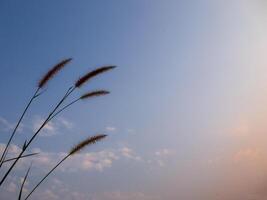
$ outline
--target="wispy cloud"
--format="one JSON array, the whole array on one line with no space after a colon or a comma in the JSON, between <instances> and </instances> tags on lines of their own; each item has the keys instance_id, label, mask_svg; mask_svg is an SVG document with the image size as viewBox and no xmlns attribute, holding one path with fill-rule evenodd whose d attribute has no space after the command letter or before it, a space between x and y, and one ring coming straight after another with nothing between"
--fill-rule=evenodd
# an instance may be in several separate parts
<instances>
[{"instance_id":1,"label":"wispy cloud","mask_svg":"<svg viewBox=\"0 0 267 200\"><path fill-rule=\"evenodd\" d=\"M111 150L105 150L101 151L88 153L81 153L74 156L68 160L66 162L62 168L60 169L63 171L75 172L76 171L89 171L91 170L102 171L106 168L107 168L111 167L114 161L119 159L119 157Z\"/></svg>"},{"instance_id":2,"label":"wispy cloud","mask_svg":"<svg viewBox=\"0 0 267 200\"><path fill-rule=\"evenodd\" d=\"M114 161L119 159L119 157L114 150L104 150L102 151L86 153L81 153L76 155L72 157L64 163L59 170L63 172L78 172L91 170L102 171L106 168L111 167ZM33 168L36 168L42 171L45 171L52 167L63 157L68 153L61 152L46 152L36 148L31 151L40 153L34 157L34 163ZM22 149L16 145L10 145L9 157L15 157ZM22 169L25 169L32 158L26 158L21 160L18 167ZM5 145L0 143L0 151L4 150Z\"/></svg>"},{"instance_id":3,"label":"wispy cloud","mask_svg":"<svg viewBox=\"0 0 267 200\"><path fill-rule=\"evenodd\" d=\"M41 136L51 136L56 134L56 128L54 123L53 122L49 122L43 129L40 135ZM33 131L36 132L42 124L44 120L39 118L40 119L35 119L33 123Z\"/></svg>"},{"instance_id":4,"label":"wispy cloud","mask_svg":"<svg viewBox=\"0 0 267 200\"><path fill-rule=\"evenodd\" d=\"M10 122L6 119L5 118L0 116L0 131L5 132L6 132L10 131L14 129L15 125L14 123ZM17 130L19 132L21 132L23 130L24 126L24 125L25 124L21 123Z\"/></svg>"},{"instance_id":5,"label":"wispy cloud","mask_svg":"<svg viewBox=\"0 0 267 200\"><path fill-rule=\"evenodd\" d=\"M159 196L145 193L140 191L136 191L128 192L118 190L110 191L88 193L84 192L76 191L65 183L60 180L56 178L51 178L50 183L47 187L41 187L32 194L32 199L45 200L57 200L62 199L67 200L71 200L75 199L80 200L86 200L90 199L95 200L159 200L163 199ZM11 179L7 185L5 185L5 195L8 195L4 198L10 200L16 198L16 193L19 187L18 177L11 177ZM29 185L25 185L25 192L29 191L30 187Z\"/></svg>"},{"instance_id":6,"label":"wispy cloud","mask_svg":"<svg viewBox=\"0 0 267 200\"><path fill-rule=\"evenodd\" d=\"M54 121L47 124L45 125L40 134L40 136L52 136L58 134L63 130L68 130L73 128L73 124L71 122L64 118L59 118ZM32 128L32 129L34 132L39 129L39 128L42 124L44 122L44 118L40 117L41 116L37 116L33 119Z\"/></svg>"},{"instance_id":7,"label":"wispy cloud","mask_svg":"<svg viewBox=\"0 0 267 200\"><path fill-rule=\"evenodd\" d=\"M64 118L60 117L61 118L56 119L53 121L48 123L43 129L40 134L40 136L52 136L60 133L60 130L69 130L73 128L73 123ZM29 120L24 123L21 123L18 129L16 130L19 132L21 132L25 130L31 130L35 132L42 124L44 120L45 119L39 116L35 116L32 120ZM13 130L15 126L15 123L10 122L6 119L0 116L0 131L3 132L9 132Z\"/></svg>"},{"instance_id":8,"label":"wispy cloud","mask_svg":"<svg viewBox=\"0 0 267 200\"><path fill-rule=\"evenodd\" d=\"M9 123L5 118L1 117L0 118L0 130L3 131L10 131L8 130L12 129L12 124Z\"/></svg>"},{"instance_id":9,"label":"wispy cloud","mask_svg":"<svg viewBox=\"0 0 267 200\"><path fill-rule=\"evenodd\" d=\"M74 125L73 124L73 123L68 120L64 118L60 117L60 119L59 117L57 121L59 122L60 126L66 129L72 129Z\"/></svg>"},{"instance_id":10,"label":"wispy cloud","mask_svg":"<svg viewBox=\"0 0 267 200\"><path fill-rule=\"evenodd\" d=\"M113 126L107 126L106 129L106 131L113 132L117 130L117 128Z\"/></svg>"},{"instance_id":11,"label":"wispy cloud","mask_svg":"<svg viewBox=\"0 0 267 200\"><path fill-rule=\"evenodd\" d=\"M156 166L161 167L162 167L166 166L166 162L167 164L171 159L172 158L175 156L176 151L173 149L167 148L163 148L161 149L160 149L154 152L154 155L150 157L151 158L147 160L147 163L154 167Z\"/></svg>"},{"instance_id":12,"label":"wispy cloud","mask_svg":"<svg viewBox=\"0 0 267 200\"><path fill-rule=\"evenodd\" d=\"M124 147L119 150L122 155L123 156L129 159L134 159L132 160L140 161L142 160L141 157L136 154L133 149L132 149L128 147Z\"/></svg>"},{"instance_id":13,"label":"wispy cloud","mask_svg":"<svg viewBox=\"0 0 267 200\"><path fill-rule=\"evenodd\" d=\"M64 172L71 172L96 171L103 171L104 169L112 167L113 163L114 162L121 159L125 159L130 161L137 162L143 161L143 162L153 166L157 166L162 167L174 156L175 152L174 150L165 148L157 151L153 154L147 158L139 155L132 149L126 146L116 149L106 149L101 151L93 152L88 152L80 153L76 155L65 161L63 165L59 169L59 171ZM47 152L37 148L33 148L30 153L40 153L34 157L34 164L33 168L36 168L42 171L45 171L52 167L62 158L68 153L64 152ZM13 144L10 146L9 157L15 157L22 149L16 145ZM29 157L21 160L19 164L19 168L24 169L32 158ZM0 143L0 152L4 149L5 145Z\"/></svg>"},{"instance_id":14,"label":"wispy cloud","mask_svg":"<svg viewBox=\"0 0 267 200\"><path fill-rule=\"evenodd\" d=\"M116 149L106 149L101 151L80 153L65 161L58 170L61 173L79 173L91 171L96 171L101 172L106 169L112 167L114 162L120 159L126 159L132 162L139 162L145 160L134 151L134 150L127 146ZM88 199L88 196L95 200L99 200L103 199L108 200L145 200L157 200L161 199L161 197L148 195L141 192L127 192L115 191L91 194L86 194L74 191L65 183L56 178L51 177L50 181L51 183L47 187L41 188L32 196L42 200L56 200L62 198L67 200L76 199L84 200ZM30 152L39 152L40 154L34 157L34 164L32 169L32 173L37 174L41 174L52 168L60 159L67 154L64 152L48 152L35 148ZM18 190L20 176L17 179L9 182L6 187L6 191L10 193L9 197L11 197L14 192ZM19 164L17 170L23 172L28 166L32 158L24 158ZM16 145L11 145L9 157L13 157L21 151L21 148ZM172 151L169 149L159 149L156 157L164 157L170 155ZM25 191L29 189L31 185L31 181L29 184L26 184ZM0 144L0 150L4 148L5 144ZM158 165L165 165L163 164L158 163ZM152 162L157 162L157 159ZM68 196L64 195L68 194Z\"/></svg>"},{"instance_id":15,"label":"wispy cloud","mask_svg":"<svg viewBox=\"0 0 267 200\"><path fill-rule=\"evenodd\" d=\"M16 145L12 144L9 146L9 152L12 156L16 156L19 152L20 154L21 148ZM0 143L0 152L4 152L3 151L6 145L2 143Z\"/></svg>"}]
</instances>

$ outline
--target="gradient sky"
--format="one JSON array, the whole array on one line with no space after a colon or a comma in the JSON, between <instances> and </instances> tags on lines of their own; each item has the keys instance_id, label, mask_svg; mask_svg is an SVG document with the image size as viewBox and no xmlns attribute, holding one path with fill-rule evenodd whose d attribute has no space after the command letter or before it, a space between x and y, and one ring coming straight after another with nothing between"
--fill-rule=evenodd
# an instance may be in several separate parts
<instances>
[{"instance_id":1,"label":"gradient sky","mask_svg":"<svg viewBox=\"0 0 267 200\"><path fill-rule=\"evenodd\" d=\"M0 110L0 149L4 146L21 111L35 89L39 78L54 64L64 58L72 57L74 61L49 83L41 99L35 102L24 120L11 149L10 156L15 155L24 142L25 137L30 137L36 127L63 93L79 76L98 66L109 64L118 65L116 69L92 81L74 95L78 95L91 89L107 89L111 91L111 95L75 105L47 126L40 136L32 145L31 151L42 152L35 160L25 191L30 190L39 178L76 143L89 135L101 132L110 135L105 141L89 148L63 164L36 192L32 199L49 200L65 199L70 200L214 200L265 200L267 196L267 103L267 3L263 0L196 0L192 1L166 0L83 0L73 1L69 0L23 1L0 0L0 53L1 57L0 74L1 105ZM32 159L22 160L0 192L1 199L13 199L18 193L18 183Z\"/></svg>"}]
</instances>

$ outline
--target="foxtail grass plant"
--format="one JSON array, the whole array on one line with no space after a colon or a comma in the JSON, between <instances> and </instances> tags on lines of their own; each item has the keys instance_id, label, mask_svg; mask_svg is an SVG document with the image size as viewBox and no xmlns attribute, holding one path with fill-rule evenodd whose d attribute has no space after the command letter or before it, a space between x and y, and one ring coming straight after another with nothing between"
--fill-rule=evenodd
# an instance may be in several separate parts
<instances>
[{"instance_id":1,"label":"foxtail grass plant","mask_svg":"<svg viewBox=\"0 0 267 200\"><path fill-rule=\"evenodd\" d=\"M52 172L61 164L68 158L71 156L72 156L81 151L87 146L94 144L99 141L105 138L108 135L100 134L98 135L97 135L90 137L79 143L70 150L68 154L64 157L48 172L36 185L26 197L25 200L27 200L31 195Z\"/></svg>"},{"instance_id":2,"label":"foxtail grass plant","mask_svg":"<svg viewBox=\"0 0 267 200\"><path fill-rule=\"evenodd\" d=\"M72 60L72 58L68 58L63 60L48 71L40 80L38 84L38 88L42 88L47 84L50 79L51 79L61 70Z\"/></svg>"},{"instance_id":3,"label":"foxtail grass plant","mask_svg":"<svg viewBox=\"0 0 267 200\"><path fill-rule=\"evenodd\" d=\"M7 155L9 146L12 141L12 140L15 135L20 124L29 108L32 103L35 99L41 95L42 94L38 92L48 83L49 79L50 80L61 70L62 70L64 66L65 66L73 59L69 58L63 60L51 68L42 78L39 82L37 87L36 90L26 106L21 115L10 137L1 156L0 161L0 168L1 168Z\"/></svg>"},{"instance_id":4,"label":"foxtail grass plant","mask_svg":"<svg viewBox=\"0 0 267 200\"><path fill-rule=\"evenodd\" d=\"M45 119L41 124L39 128L35 131L29 139L26 139L20 152L16 157L7 159L6 158L10 146L18 129L18 128L27 112L32 104L32 102L43 94L46 90L44 89L47 85L49 81L53 79L63 68L73 60L69 58L63 60L52 67L47 73L42 76L37 85L36 90L23 111L14 129L11 134L3 151L1 155L0 162L0 169L2 172L6 168L1 168L4 163L14 161L6 170L0 180L0 188L5 182L9 175L14 169L20 159L23 158L35 156L38 153L26 153L30 146L36 139L39 134L48 123L62 112L77 102L81 100L88 100L95 97L103 96L109 94L109 91L103 90L97 90L91 91L79 96L78 98L73 98L73 100L68 100L75 90L79 89L92 79L99 75L109 71L115 68L115 66L103 66L90 71L76 80L72 86L68 88L59 101L55 104L53 108L47 115ZM107 136L102 134L101 135L97 135L88 138L72 148L68 154L52 169L41 180L28 195L26 198L27 200L31 195L44 180L65 160L69 157L77 153L85 147L101 140ZM24 185L30 170L30 166L27 172L22 183L19 195L19 199L21 199Z\"/></svg>"},{"instance_id":5,"label":"foxtail grass plant","mask_svg":"<svg viewBox=\"0 0 267 200\"><path fill-rule=\"evenodd\" d=\"M75 86L76 87L80 88L80 87L93 78L103 73L115 68L117 66L105 66L101 67L89 72L85 75L80 78L76 81Z\"/></svg>"}]
</instances>

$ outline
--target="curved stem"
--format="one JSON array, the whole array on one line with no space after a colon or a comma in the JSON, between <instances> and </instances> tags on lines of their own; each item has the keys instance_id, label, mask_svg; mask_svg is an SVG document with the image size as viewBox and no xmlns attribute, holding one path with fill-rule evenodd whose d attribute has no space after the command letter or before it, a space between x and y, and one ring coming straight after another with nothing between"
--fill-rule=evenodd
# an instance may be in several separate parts
<instances>
[{"instance_id":1,"label":"curved stem","mask_svg":"<svg viewBox=\"0 0 267 200\"><path fill-rule=\"evenodd\" d=\"M2 165L8 152L8 148L18 128L23 118L31 104L35 98L39 96L40 95L37 95L40 89L41 88L37 88L37 89L32 97L25 108L16 125L10 137L4 150L0 159L0 169Z\"/></svg>"},{"instance_id":2,"label":"curved stem","mask_svg":"<svg viewBox=\"0 0 267 200\"><path fill-rule=\"evenodd\" d=\"M79 98L75 100L65 106L59 110L54 114L52 116L48 121L48 122L58 115L59 114L70 106L80 100L80 98Z\"/></svg>"},{"instance_id":3,"label":"curved stem","mask_svg":"<svg viewBox=\"0 0 267 200\"><path fill-rule=\"evenodd\" d=\"M30 154L22 155L21 158L23 158L33 156L38 154L40 153L32 153ZM14 157L16 158L12 158L4 160L3 163L11 161L16 159L19 157Z\"/></svg>"},{"instance_id":4,"label":"curved stem","mask_svg":"<svg viewBox=\"0 0 267 200\"><path fill-rule=\"evenodd\" d=\"M39 186L55 169L64 161L71 155L69 154L66 156L57 164L42 178L38 183L31 191L26 197L25 200L27 200L31 195Z\"/></svg>"},{"instance_id":5,"label":"curved stem","mask_svg":"<svg viewBox=\"0 0 267 200\"><path fill-rule=\"evenodd\" d=\"M10 167L3 177L0 182L0 186L1 186L7 177L18 161L29 146L36 137L38 134L48 122L50 118L56 111L59 107L64 101L76 88L74 87L70 87L63 97L55 107L50 113L43 123L40 127L31 138L27 144L26 145L24 149L22 149L22 150L16 159Z\"/></svg>"},{"instance_id":6,"label":"curved stem","mask_svg":"<svg viewBox=\"0 0 267 200\"><path fill-rule=\"evenodd\" d=\"M21 185L20 191L19 195L18 200L21 200L23 189L28 176L30 170L32 165L32 163L31 163L27 171L23 181Z\"/></svg>"}]
</instances>

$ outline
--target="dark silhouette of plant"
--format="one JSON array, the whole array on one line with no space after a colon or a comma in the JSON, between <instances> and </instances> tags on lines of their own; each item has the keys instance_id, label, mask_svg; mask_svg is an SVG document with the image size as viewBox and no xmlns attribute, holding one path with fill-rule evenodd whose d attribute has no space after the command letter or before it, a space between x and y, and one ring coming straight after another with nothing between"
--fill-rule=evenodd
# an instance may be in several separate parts
<instances>
[{"instance_id":1,"label":"dark silhouette of plant","mask_svg":"<svg viewBox=\"0 0 267 200\"><path fill-rule=\"evenodd\" d=\"M115 68L115 66L106 66L100 67L94 70L90 71L75 82L73 86L69 87L65 93L59 101L49 113L38 129L34 133L29 139L25 141L21 150L19 154L14 158L6 159L10 145L15 135L20 124L29 108L34 100L38 97L45 92L44 88L53 77L63 69L66 65L73 60L70 58L63 60L54 66L41 78L39 82L36 90L26 106L15 127L2 153L0 160L0 169L4 163L13 161L13 163L9 166L7 170L4 174L0 181L0 185L1 187L10 173L14 168L19 160L23 158L31 156L35 156L37 153L24 154L28 149L30 145L37 137L43 128L54 118L63 111L80 100L87 100L94 97L97 97L109 94L109 91L103 90L97 90L86 93L64 105L65 102L70 96L77 88L81 88L84 84L93 78L103 73ZM27 200L30 196L41 183L66 159L81 150L85 147L94 143L106 137L106 135L100 134L101 135L96 135L85 140L80 143L73 148L71 150L54 168L49 171L33 189L26 198ZM19 196L19 200L21 199L24 185L29 173L31 167L29 167L22 183L20 190Z\"/></svg>"},{"instance_id":2,"label":"dark silhouette of plant","mask_svg":"<svg viewBox=\"0 0 267 200\"><path fill-rule=\"evenodd\" d=\"M50 79L51 79L61 70L73 59L71 58L67 58L69 59L65 59L61 61L61 62L57 64L46 73L39 82L38 84L38 88L42 88L47 84Z\"/></svg>"},{"instance_id":3,"label":"dark silhouette of plant","mask_svg":"<svg viewBox=\"0 0 267 200\"><path fill-rule=\"evenodd\" d=\"M105 138L107 135L100 134L102 135L97 135L90 137L87 139L81 142L71 149L69 153L62 159L45 175L31 191L26 197L25 200L29 198L31 195L40 185L56 168L68 158L71 156L72 156L80 151L87 146L95 143Z\"/></svg>"},{"instance_id":4,"label":"dark silhouette of plant","mask_svg":"<svg viewBox=\"0 0 267 200\"><path fill-rule=\"evenodd\" d=\"M26 181L32 165L32 162L28 169L26 173L22 183L20 189L18 200L21 200L23 189Z\"/></svg>"},{"instance_id":5,"label":"dark silhouette of plant","mask_svg":"<svg viewBox=\"0 0 267 200\"><path fill-rule=\"evenodd\" d=\"M108 71L115 68L117 66L103 66L105 67L101 67L96 69L92 71L91 71L77 80L75 84L76 85L74 86L79 88L80 87L91 79L97 76L98 75Z\"/></svg>"},{"instance_id":6,"label":"dark silhouette of plant","mask_svg":"<svg viewBox=\"0 0 267 200\"><path fill-rule=\"evenodd\" d=\"M33 156L38 154L40 153L28 153L30 154L22 155L21 158L23 158ZM15 160L16 159L18 158L16 156L15 158L5 159L3 162L3 163Z\"/></svg>"},{"instance_id":7,"label":"dark silhouette of plant","mask_svg":"<svg viewBox=\"0 0 267 200\"><path fill-rule=\"evenodd\" d=\"M62 69L67 64L73 59L69 58L67 59L65 59L51 68L43 77L39 82L36 90L26 106L14 129L9 139L1 156L0 161L0 169L2 165L8 152L8 149L11 142L21 122L29 108L32 103L41 93L38 92L47 84L50 79Z\"/></svg>"}]
</instances>

